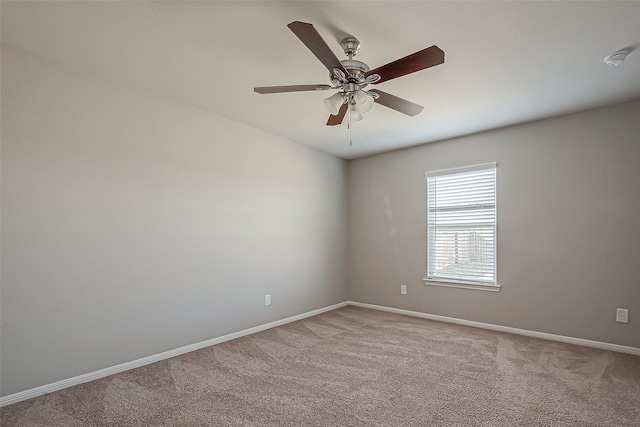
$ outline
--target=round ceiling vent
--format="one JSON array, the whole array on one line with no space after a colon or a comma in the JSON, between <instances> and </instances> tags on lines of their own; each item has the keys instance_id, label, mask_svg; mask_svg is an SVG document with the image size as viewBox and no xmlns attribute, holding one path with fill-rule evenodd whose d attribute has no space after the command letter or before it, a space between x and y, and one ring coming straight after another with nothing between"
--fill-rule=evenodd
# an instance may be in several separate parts
<instances>
[{"instance_id":1,"label":"round ceiling vent","mask_svg":"<svg viewBox=\"0 0 640 427\"><path fill-rule=\"evenodd\" d=\"M629 52L625 50L621 50L613 53L607 56L603 59L606 65L611 66L616 66L621 65L624 61Z\"/></svg>"}]
</instances>

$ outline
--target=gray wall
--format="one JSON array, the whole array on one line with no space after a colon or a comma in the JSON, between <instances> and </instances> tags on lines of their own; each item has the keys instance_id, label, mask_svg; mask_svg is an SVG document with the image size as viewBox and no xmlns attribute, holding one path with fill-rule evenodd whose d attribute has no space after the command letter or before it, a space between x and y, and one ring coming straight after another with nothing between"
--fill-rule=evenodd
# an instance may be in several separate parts
<instances>
[{"instance_id":1,"label":"gray wall","mask_svg":"<svg viewBox=\"0 0 640 427\"><path fill-rule=\"evenodd\" d=\"M1 146L1 193L0 389L3 396L350 299L459 318L640 347L640 190L640 101L351 161L348 167L339 159L208 113L3 45L2 49ZM504 287L497 293L425 286L425 171L493 161L498 161L498 282ZM614 322L615 307L630 308L629 325ZM345 278L348 225L350 253L348 287ZM263 307L265 293L273 294L273 306ZM408 284L409 295L400 296L399 284Z\"/></svg>"},{"instance_id":2,"label":"gray wall","mask_svg":"<svg viewBox=\"0 0 640 427\"><path fill-rule=\"evenodd\" d=\"M2 49L1 276L1 393L6 395L344 301L346 297L345 272L347 208L345 161L222 118L4 45ZM263 295L271 292L274 305L264 308Z\"/></svg>"},{"instance_id":3,"label":"gray wall","mask_svg":"<svg viewBox=\"0 0 640 427\"><path fill-rule=\"evenodd\" d=\"M508 128L351 161L349 165L350 223L349 295L351 300L488 323L630 346L640 347L640 101ZM456 167L494 161L498 163L498 282L502 287L500 293L426 286L422 281L426 274L426 194L425 171ZM630 324L615 323L615 307L629 308ZM408 284L408 295L400 295L400 286Z\"/></svg>"}]
</instances>

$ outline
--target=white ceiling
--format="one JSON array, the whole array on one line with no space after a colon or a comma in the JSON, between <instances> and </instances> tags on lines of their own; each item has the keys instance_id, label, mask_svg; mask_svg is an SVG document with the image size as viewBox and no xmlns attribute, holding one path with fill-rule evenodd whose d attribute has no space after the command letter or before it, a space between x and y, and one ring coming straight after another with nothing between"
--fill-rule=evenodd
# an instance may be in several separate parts
<instances>
[{"instance_id":1,"label":"white ceiling","mask_svg":"<svg viewBox=\"0 0 640 427\"><path fill-rule=\"evenodd\" d=\"M347 159L640 98L640 1L559 2L373 2L351 1L287 2L283 1L183 2L14 2L1 1L3 42L137 86ZM357 58L374 68L435 44L445 51L445 64L376 85L380 89L424 106L423 112L412 118L377 104L362 120L352 125L353 147L349 147L349 132L345 124L335 127L324 126L328 117L322 101L330 92L306 92L260 95L252 91L254 86L328 83L328 71L286 26L296 20L312 23L340 59L345 59L338 42L346 35L355 36L363 43ZM621 67L606 67L602 57L624 47L633 50Z\"/></svg>"}]
</instances>

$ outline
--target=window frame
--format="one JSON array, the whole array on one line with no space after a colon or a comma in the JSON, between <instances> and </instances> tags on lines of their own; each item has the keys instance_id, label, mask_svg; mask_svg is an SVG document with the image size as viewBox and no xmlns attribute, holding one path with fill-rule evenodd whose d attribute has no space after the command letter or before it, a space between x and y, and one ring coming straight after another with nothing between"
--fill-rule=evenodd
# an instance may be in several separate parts
<instances>
[{"instance_id":1,"label":"window frame","mask_svg":"<svg viewBox=\"0 0 640 427\"><path fill-rule=\"evenodd\" d=\"M498 255L497 246L498 223L497 216L497 179L498 177L497 162L492 162L461 167L436 170L425 172L426 190L426 207L427 209L425 218L426 268L426 274L423 280L426 285L435 286L450 287L475 290L498 291L502 288L498 283L497 272ZM493 169L494 175L494 183L493 187L494 195L493 211L494 215L493 234L493 282L486 282L440 277L434 275L430 276L429 272L430 266L429 262L430 257L429 212L430 207L429 202L429 179L444 176L460 174Z\"/></svg>"}]
</instances>

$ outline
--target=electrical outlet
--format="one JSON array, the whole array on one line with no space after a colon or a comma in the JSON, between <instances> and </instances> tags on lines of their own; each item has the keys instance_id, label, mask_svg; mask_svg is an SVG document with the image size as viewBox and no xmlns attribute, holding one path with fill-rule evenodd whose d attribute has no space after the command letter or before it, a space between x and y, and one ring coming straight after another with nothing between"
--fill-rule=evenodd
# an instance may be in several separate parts
<instances>
[{"instance_id":1,"label":"electrical outlet","mask_svg":"<svg viewBox=\"0 0 640 427\"><path fill-rule=\"evenodd\" d=\"M266 294L264 297L264 305L267 306L271 305L271 296L270 294Z\"/></svg>"},{"instance_id":2,"label":"electrical outlet","mask_svg":"<svg viewBox=\"0 0 640 427\"><path fill-rule=\"evenodd\" d=\"M402 284L401 287L400 292L401 290L401 294L406 295L407 293L407 286L404 284Z\"/></svg>"},{"instance_id":3,"label":"electrical outlet","mask_svg":"<svg viewBox=\"0 0 640 427\"><path fill-rule=\"evenodd\" d=\"M622 323L628 323L629 321L629 316L628 309L617 308L616 313L616 321Z\"/></svg>"}]
</instances>

